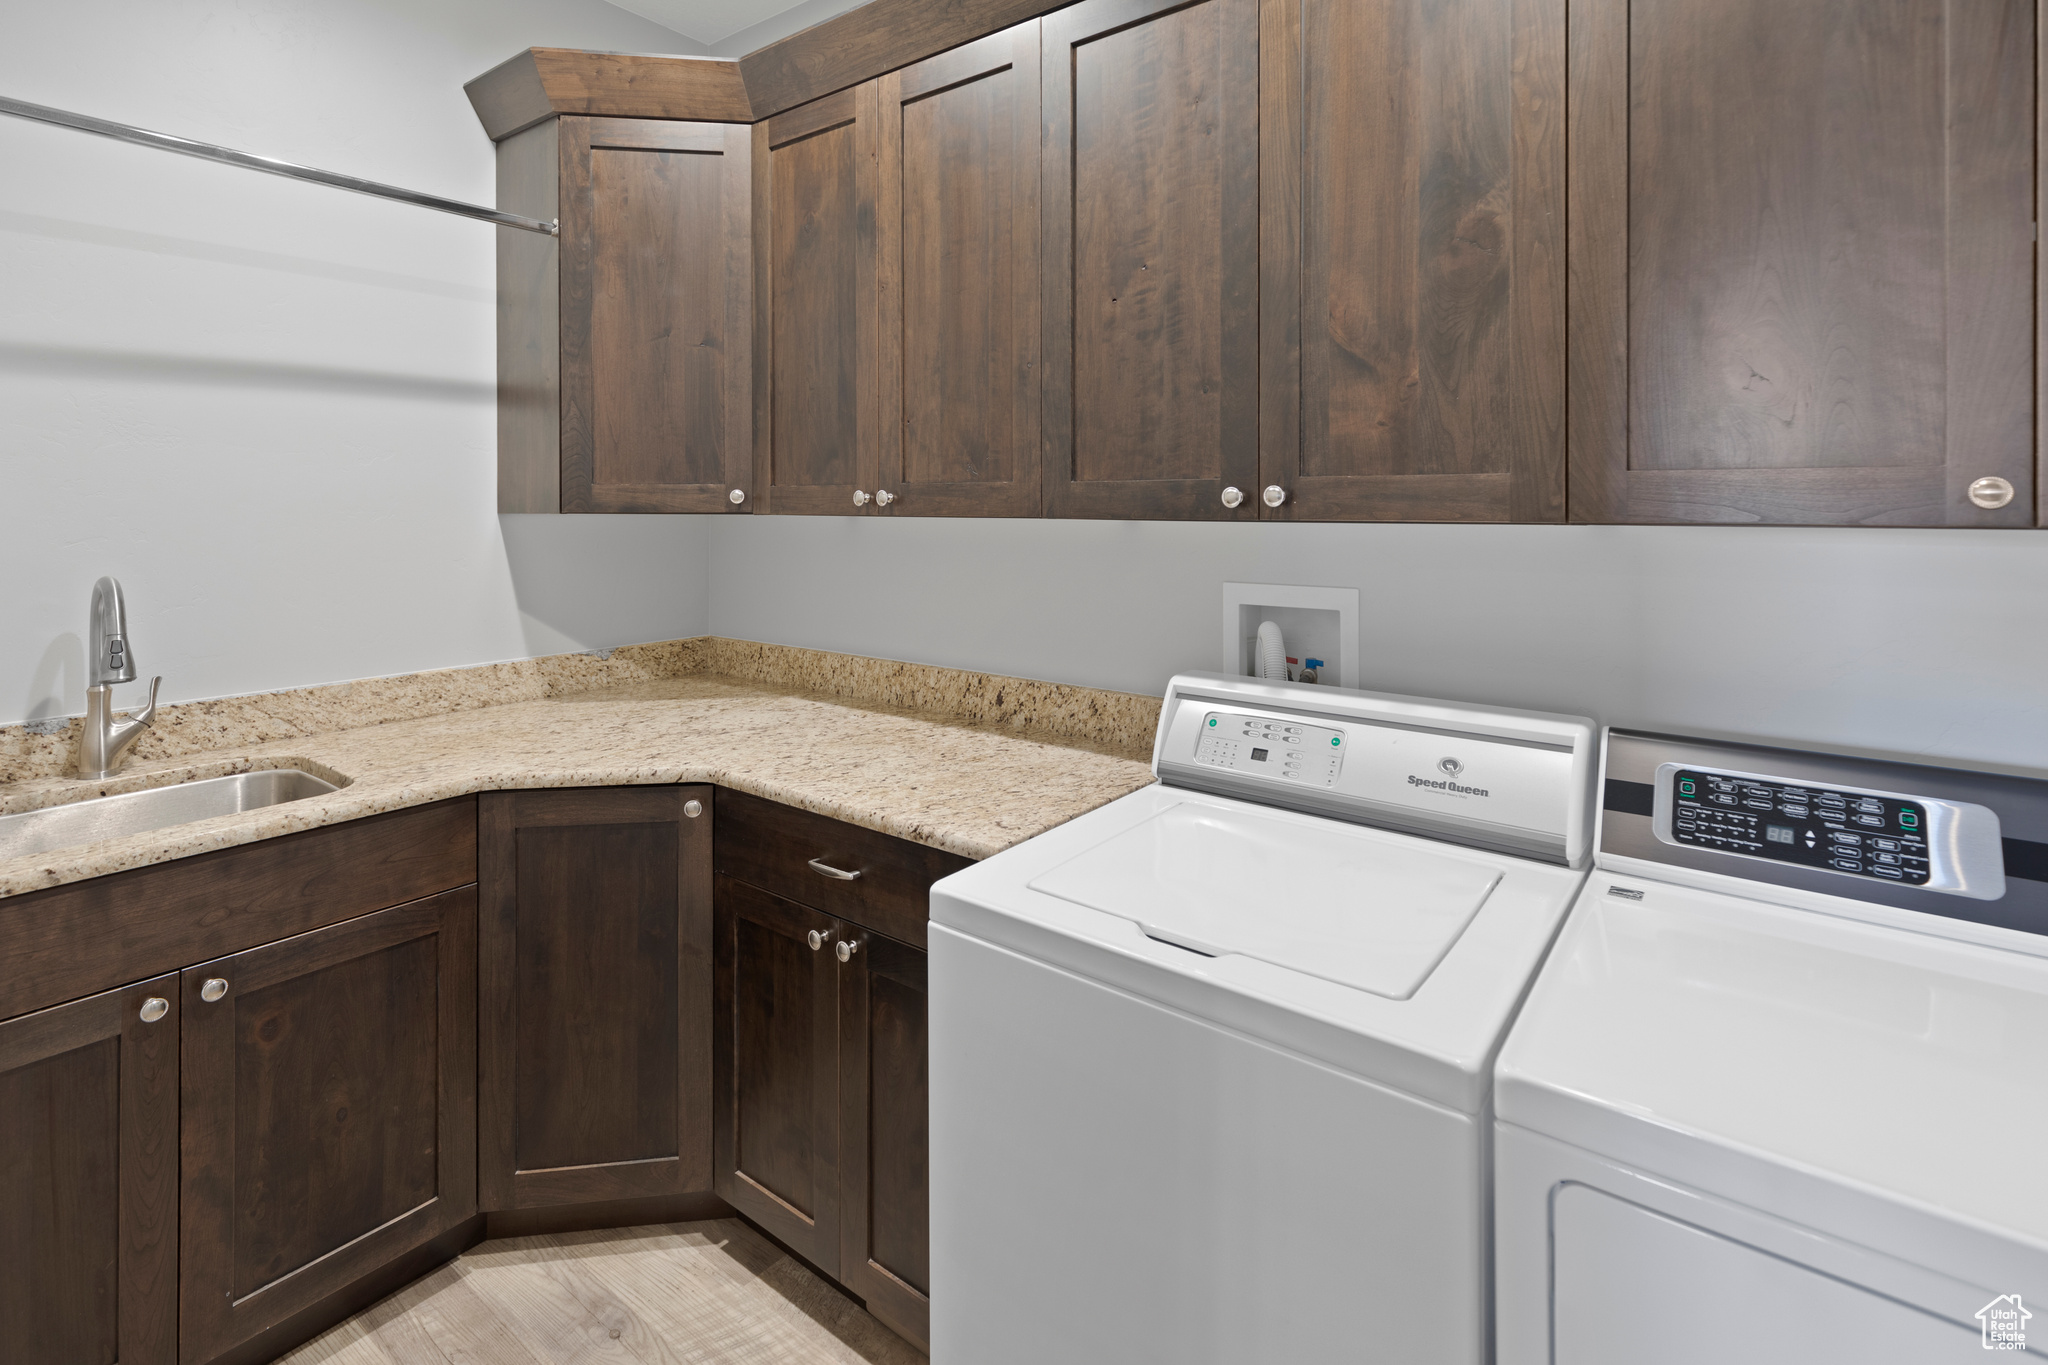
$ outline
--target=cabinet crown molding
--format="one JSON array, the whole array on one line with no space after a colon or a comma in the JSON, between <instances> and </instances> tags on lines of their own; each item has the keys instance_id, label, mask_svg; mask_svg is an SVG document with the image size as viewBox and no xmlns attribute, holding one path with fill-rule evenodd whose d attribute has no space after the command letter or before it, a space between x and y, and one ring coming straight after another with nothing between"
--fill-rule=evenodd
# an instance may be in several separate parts
<instances>
[{"instance_id":1,"label":"cabinet crown molding","mask_svg":"<svg viewBox=\"0 0 2048 1365\"><path fill-rule=\"evenodd\" d=\"M728 60L534 47L524 51L466 84L464 89L487 134L495 143L551 117L566 114L734 123L751 123L753 116L737 62Z\"/></svg>"}]
</instances>

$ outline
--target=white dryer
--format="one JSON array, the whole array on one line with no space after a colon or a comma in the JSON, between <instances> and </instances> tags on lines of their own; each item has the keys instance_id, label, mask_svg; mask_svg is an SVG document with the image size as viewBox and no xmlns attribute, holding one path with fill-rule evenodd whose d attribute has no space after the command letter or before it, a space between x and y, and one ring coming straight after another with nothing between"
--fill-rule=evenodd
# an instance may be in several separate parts
<instances>
[{"instance_id":1,"label":"white dryer","mask_svg":"<svg viewBox=\"0 0 2048 1365\"><path fill-rule=\"evenodd\" d=\"M1160 781L936 884L930 933L932 1352L936 1365L1236 1365L1355 1361L1475 1365L1487 1356L1490 1063L1589 863L1596 730L1582 719L1207 675L1176 677L1166 696L1153 758Z\"/></svg>"},{"instance_id":2,"label":"white dryer","mask_svg":"<svg viewBox=\"0 0 2048 1365\"><path fill-rule=\"evenodd\" d=\"M1497 1357L1501 1365L1805 1365L1824 1360L1910 1365L1982 1360L1986 1349L2048 1354L2048 782L1872 760L1618 732L1609 733L1597 866L1500 1056L1496 1080Z\"/></svg>"}]
</instances>

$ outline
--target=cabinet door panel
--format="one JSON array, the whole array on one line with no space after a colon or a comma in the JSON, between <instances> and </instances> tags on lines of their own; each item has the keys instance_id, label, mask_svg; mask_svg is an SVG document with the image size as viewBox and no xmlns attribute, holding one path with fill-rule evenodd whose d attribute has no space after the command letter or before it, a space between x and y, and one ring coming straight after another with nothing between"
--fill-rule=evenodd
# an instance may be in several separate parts
<instances>
[{"instance_id":1,"label":"cabinet door panel","mask_svg":"<svg viewBox=\"0 0 2048 1365\"><path fill-rule=\"evenodd\" d=\"M487 1211L686 1193L709 1188L709 905L711 790L702 786L486 794L482 808L484 885L482 1051L482 1196Z\"/></svg>"},{"instance_id":2,"label":"cabinet door panel","mask_svg":"<svg viewBox=\"0 0 2048 1365\"><path fill-rule=\"evenodd\" d=\"M727 501L730 488L748 488L752 458L750 202L751 133L746 127L651 120L566 117L560 121L561 253L562 510L570 512L697 512L749 510Z\"/></svg>"},{"instance_id":3,"label":"cabinet door panel","mask_svg":"<svg viewBox=\"0 0 2048 1365\"><path fill-rule=\"evenodd\" d=\"M432 1200L438 1187L436 1090L439 1049L436 1009L439 945L435 937L415 937L237 994L231 1017L235 1060L233 1198L236 1209L294 1209L298 1217L252 1218L236 1231L231 1284L237 1298L246 1298L352 1240ZM376 1029L380 1045L373 1057L363 1052L364 1033L329 1024L344 1017Z\"/></svg>"},{"instance_id":4,"label":"cabinet door panel","mask_svg":"<svg viewBox=\"0 0 2048 1365\"><path fill-rule=\"evenodd\" d=\"M1043 19L1046 507L1054 515L1247 519L1256 516L1255 496L1233 511L1220 502L1226 484L1255 495L1257 468L1258 0L1086 0Z\"/></svg>"},{"instance_id":5,"label":"cabinet door panel","mask_svg":"<svg viewBox=\"0 0 2048 1365\"><path fill-rule=\"evenodd\" d=\"M2033 520L2034 6L2017 0L1956 6L1925 0L1876 5L1840 0L1785 6L1758 0L1594 0L1571 7L1571 477L1574 520L2024 526ZM1966 494L1972 480L1997 475L2018 494L2002 509L1977 508Z\"/></svg>"},{"instance_id":6,"label":"cabinet door panel","mask_svg":"<svg viewBox=\"0 0 2048 1365\"><path fill-rule=\"evenodd\" d=\"M475 891L472 886L188 969L182 975L180 1340L182 1356L203 1361L273 1326L470 1218L475 1213ZM227 982L220 999L205 999L206 981Z\"/></svg>"},{"instance_id":7,"label":"cabinet door panel","mask_svg":"<svg viewBox=\"0 0 2048 1365\"><path fill-rule=\"evenodd\" d=\"M1034 20L880 78L880 485L893 495L890 515L1035 515L1039 509L1039 24Z\"/></svg>"},{"instance_id":8,"label":"cabinet door panel","mask_svg":"<svg viewBox=\"0 0 2048 1365\"><path fill-rule=\"evenodd\" d=\"M754 126L758 366L766 381L757 389L756 492L761 511L852 515L854 490L875 491L877 475L876 83L872 81Z\"/></svg>"},{"instance_id":9,"label":"cabinet door panel","mask_svg":"<svg viewBox=\"0 0 2048 1365\"><path fill-rule=\"evenodd\" d=\"M1268 519L1558 520L1563 514L1563 298L1561 277L1563 5L1541 1L1359 4L1346 0L1262 0L1262 484L1278 484L1289 497Z\"/></svg>"},{"instance_id":10,"label":"cabinet door panel","mask_svg":"<svg viewBox=\"0 0 2048 1365\"><path fill-rule=\"evenodd\" d=\"M0 1325L0 1364L168 1365L176 1359L177 978L169 975L0 1023ZM153 1023L141 1019L142 1004L152 996L167 1001L171 1011Z\"/></svg>"},{"instance_id":11,"label":"cabinet door panel","mask_svg":"<svg viewBox=\"0 0 2048 1365\"><path fill-rule=\"evenodd\" d=\"M928 1055L926 954L877 935L861 933L861 948L840 971L840 1068L843 1216L841 1277L877 1317L923 1348L929 1345Z\"/></svg>"},{"instance_id":12,"label":"cabinet door panel","mask_svg":"<svg viewBox=\"0 0 2048 1365\"><path fill-rule=\"evenodd\" d=\"M717 881L716 1160L718 1193L832 1276L839 1268L839 1196L836 943L839 927L830 917L722 876ZM818 949L808 942L813 931L821 936Z\"/></svg>"}]
</instances>

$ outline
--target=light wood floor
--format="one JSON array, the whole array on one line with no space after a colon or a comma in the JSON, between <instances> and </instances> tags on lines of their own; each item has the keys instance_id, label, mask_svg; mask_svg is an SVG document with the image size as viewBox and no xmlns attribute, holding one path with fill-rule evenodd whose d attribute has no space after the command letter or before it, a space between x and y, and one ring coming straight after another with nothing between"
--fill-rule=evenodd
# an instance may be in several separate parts
<instances>
[{"instance_id":1,"label":"light wood floor","mask_svg":"<svg viewBox=\"0 0 2048 1365\"><path fill-rule=\"evenodd\" d=\"M858 1304L736 1219L489 1241L282 1358L291 1365L628 1365L824 1365L924 1365L927 1358L868 1315Z\"/></svg>"}]
</instances>

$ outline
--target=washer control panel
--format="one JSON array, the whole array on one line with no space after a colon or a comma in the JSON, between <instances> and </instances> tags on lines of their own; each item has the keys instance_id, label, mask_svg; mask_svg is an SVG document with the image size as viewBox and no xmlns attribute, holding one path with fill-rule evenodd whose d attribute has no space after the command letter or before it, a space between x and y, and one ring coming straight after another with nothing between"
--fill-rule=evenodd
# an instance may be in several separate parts
<instances>
[{"instance_id":1,"label":"washer control panel","mask_svg":"<svg viewBox=\"0 0 2048 1365\"><path fill-rule=\"evenodd\" d=\"M1997 814L1981 805L1667 762L1657 769L1653 823L1656 837L1671 844L1808 867L1893 884L1990 899L2003 895L2004 869Z\"/></svg>"},{"instance_id":2,"label":"washer control panel","mask_svg":"<svg viewBox=\"0 0 2048 1365\"><path fill-rule=\"evenodd\" d=\"M1335 787L1347 745L1343 732L1287 719L1224 711L1208 711L1203 718L1195 753L1196 764L1242 772L1251 772L1287 782L1323 788Z\"/></svg>"},{"instance_id":3,"label":"washer control panel","mask_svg":"<svg viewBox=\"0 0 2048 1365\"><path fill-rule=\"evenodd\" d=\"M1679 769L1671 776L1675 787L1671 839L1675 843L1714 848L1920 886L1930 881L1927 805L1914 800L1727 775L1703 770Z\"/></svg>"}]
</instances>

